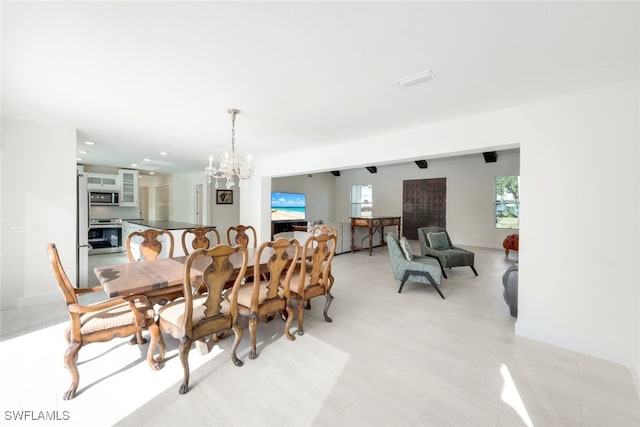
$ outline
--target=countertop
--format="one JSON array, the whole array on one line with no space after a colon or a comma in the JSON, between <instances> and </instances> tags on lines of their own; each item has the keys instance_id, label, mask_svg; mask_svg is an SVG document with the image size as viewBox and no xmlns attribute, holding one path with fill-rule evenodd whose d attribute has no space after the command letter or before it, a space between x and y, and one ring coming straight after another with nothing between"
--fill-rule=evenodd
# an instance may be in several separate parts
<instances>
[{"instance_id":1,"label":"countertop","mask_svg":"<svg viewBox=\"0 0 640 427\"><path fill-rule=\"evenodd\" d=\"M173 230L186 229L200 227L213 227L215 226L200 225L189 223L174 221L165 221L137 220L128 220L128 222L151 228L158 229Z\"/></svg>"}]
</instances>

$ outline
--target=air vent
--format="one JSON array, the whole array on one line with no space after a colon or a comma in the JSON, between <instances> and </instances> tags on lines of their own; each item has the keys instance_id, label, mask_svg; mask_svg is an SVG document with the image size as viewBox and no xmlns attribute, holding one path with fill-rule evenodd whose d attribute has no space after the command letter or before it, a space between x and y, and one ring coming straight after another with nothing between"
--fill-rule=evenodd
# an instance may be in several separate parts
<instances>
[{"instance_id":1,"label":"air vent","mask_svg":"<svg viewBox=\"0 0 640 427\"><path fill-rule=\"evenodd\" d=\"M432 78L432 70L428 69L418 73L404 77L396 81L397 85L405 87L410 87L422 83L426 82Z\"/></svg>"},{"instance_id":2,"label":"air vent","mask_svg":"<svg viewBox=\"0 0 640 427\"><path fill-rule=\"evenodd\" d=\"M415 161L415 162L420 169L426 169L428 166L428 164L426 160L417 160L419 161Z\"/></svg>"},{"instance_id":3,"label":"air vent","mask_svg":"<svg viewBox=\"0 0 640 427\"><path fill-rule=\"evenodd\" d=\"M377 167L375 166L369 166L365 168L372 174L377 173Z\"/></svg>"}]
</instances>

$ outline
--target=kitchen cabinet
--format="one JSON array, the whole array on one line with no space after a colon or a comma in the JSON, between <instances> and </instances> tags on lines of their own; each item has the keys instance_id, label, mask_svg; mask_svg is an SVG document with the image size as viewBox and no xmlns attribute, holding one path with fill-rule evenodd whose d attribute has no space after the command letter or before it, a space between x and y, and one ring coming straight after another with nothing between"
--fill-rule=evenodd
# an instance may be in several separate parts
<instances>
[{"instance_id":1,"label":"kitchen cabinet","mask_svg":"<svg viewBox=\"0 0 640 427\"><path fill-rule=\"evenodd\" d=\"M139 174L137 170L119 169L118 179L121 185L121 192L120 207L134 207L138 206L138 190Z\"/></svg>"},{"instance_id":2,"label":"kitchen cabinet","mask_svg":"<svg viewBox=\"0 0 640 427\"><path fill-rule=\"evenodd\" d=\"M87 173L87 185L89 190L117 191L121 193L121 186L120 179L119 175L105 174L91 173Z\"/></svg>"}]
</instances>

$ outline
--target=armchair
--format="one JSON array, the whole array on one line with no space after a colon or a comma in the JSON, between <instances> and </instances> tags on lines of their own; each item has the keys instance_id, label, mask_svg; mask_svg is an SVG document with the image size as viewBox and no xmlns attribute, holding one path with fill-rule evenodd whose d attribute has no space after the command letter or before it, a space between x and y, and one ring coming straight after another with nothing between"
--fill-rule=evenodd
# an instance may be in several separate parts
<instances>
[{"instance_id":1,"label":"armchair","mask_svg":"<svg viewBox=\"0 0 640 427\"><path fill-rule=\"evenodd\" d=\"M79 382L79 371L77 365L78 353L82 347L94 342L106 342L118 337L135 336L131 343L144 344L141 332L147 329L152 337L147 353L147 362L153 370L158 370L165 354L165 345L158 326L154 321L154 313L152 305L142 295L110 299L86 305L80 303L78 295L103 291L102 286L82 289L75 288L70 281L63 267L55 244L48 243L48 252L52 268L59 288L63 295L69 313L70 323L65 332L65 337L68 345L64 358L64 364L71 374L71 382L70 386L63 396L63 400L69 400L75 397ZM154 353L157 346L160 350L158 360L154 359Z\"/></svg>"},{"instance_id":2,"label":"armchair","mask_svg":"<svg viewBox=\"0 0 640 427\"><path fill-rule=\"evenodd\" d=\"M399 241L395 234L389 233L387 236L387 245L391 261L394 278L401 281L398 293L401 293L404 284L408 280L431 285L444 300L445 298L438 286L441 282L442 276L441 268L436 259L428 257L414 255L408 242L404 236Z\"/></svg>"},{"instance_id":3,"label":"armchair","mask_svg":"<svg viewBox=\"0 0 640 427\"><path fill-rule=\"evenodd\" d=\"M443 276L447 278L444 268L450 268L462 266L469 266L477 277L478 274L474 266L474 252L453 245L445 227L422 227L417 229L421 252L422 255L437 258L441 266Z\"/></svg>"}]
</instances>

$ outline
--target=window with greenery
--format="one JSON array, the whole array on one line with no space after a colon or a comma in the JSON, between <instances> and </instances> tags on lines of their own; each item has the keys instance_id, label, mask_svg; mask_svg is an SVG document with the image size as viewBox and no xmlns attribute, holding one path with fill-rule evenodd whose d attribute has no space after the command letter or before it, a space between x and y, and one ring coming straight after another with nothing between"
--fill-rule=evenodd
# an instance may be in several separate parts
<instances>
[{"instance_id":1,"label":"window with greenery","mask_svg":"<svg viewBox=\"0 0 640 427\"><path fill-rule=\"evenodd\" d=\"M503 229L519 229L519 176L500 176L496 177L495 194L495 212L496 228Z\"/></svg>"},{"instance_id":2,"label":"window with greenery","mask_svg":"<svg viewBox=\"0 0 640 427\"><path fill-rule=\"evenodd\" d=\"M372 184L366 185L352 185L351 196L351 217L371 217L372 215L373 198L372 193Z\"/></svg>"}]
</instances>

